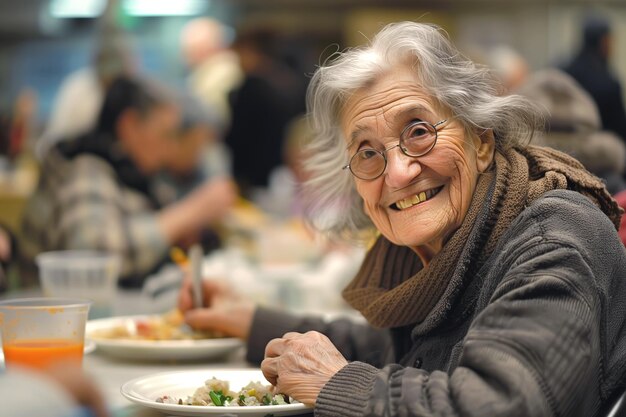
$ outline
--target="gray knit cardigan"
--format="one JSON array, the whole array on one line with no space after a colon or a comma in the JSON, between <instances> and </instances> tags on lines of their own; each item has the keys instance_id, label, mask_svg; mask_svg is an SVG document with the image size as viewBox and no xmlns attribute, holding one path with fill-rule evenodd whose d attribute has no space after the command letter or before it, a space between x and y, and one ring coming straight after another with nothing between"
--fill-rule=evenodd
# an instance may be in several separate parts
<instances>
[{"instance_id":1,"label":"gray knit cardigan","mask_svg":"<svg viewBox=\"0 0 626 417\"><path fill-rule=\"evenodd\" d=\"M490 417L599 416L614 395L624 389L626 365L626 252L611 221L585 197L573 191L557 190L546 193L523 211L500 240L494 252L478 271L471 271L461 295L450 301L445 312L433 311L429 314L438 318L402 328L381 330L344 319L327 323L317 318L303 318L261 308L256 312L248 344L248 360L257 363L262 361L265 343L289 331L318 330L327 335L350 362L327 383L318 397L314 412L319 417L402 416L455 416Z\"/></svg>"}]
</instances>

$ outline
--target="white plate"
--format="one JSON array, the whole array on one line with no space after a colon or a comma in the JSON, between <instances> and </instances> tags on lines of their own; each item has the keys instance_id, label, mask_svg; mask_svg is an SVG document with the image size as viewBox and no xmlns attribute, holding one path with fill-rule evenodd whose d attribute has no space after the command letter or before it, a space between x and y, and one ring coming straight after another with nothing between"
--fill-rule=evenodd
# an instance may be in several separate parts
<instances>
[{"instance_id":1,"label":"white plate","mask_svg":"<svg viewBox=\"0 0 626 417\"><path fill-rule=\"evenodd\" d=\"M131 401L160 411L165 414L180 416L229 416L264 417L268 415L278 416L294 416L313 412L312 408L303 404L293 404L270 406L223 407L195 406L157 403L156 399L161 396L168 395L184 399L198 388L204 385L204 381L213 377L230 382L230 390L237 391L252 381L267 383L260 369L208 369L202 370L163 372L134 379L123 384L121 388L122 395Z\"/></svg>"},{"instance_id":2,"label":"white plate","mask_svg":"<svg viewBox=\"0 0 626 417\"><path fill-rule=\"evenodd\" d=\"M96 343L92 340L85 340L84 347L84 354L88 354L92 352L96 349ZM4 355L2 349L0 349L0 363L4 363ZM1 338L0 340L0 346L1 344Z\"/></svg>"},{"instance_id":3,"label":"white plate","mask_svg":"<svg viewBox=\"0 0 626 417\"><path fill-rule=\"evenodd\" d=\"M196 340L162 340L158 341L146 340L112 339L90 338L94 331L113 328L122 325L128 321L146 320L156 316L140 315L136 316L125 316L87 321L86 337L96 342L98 352L103 352L119 358L149 360L191 360L220 358L244 345L239 339L233 338L200 339Z\"/></svg>"}]
</instances>

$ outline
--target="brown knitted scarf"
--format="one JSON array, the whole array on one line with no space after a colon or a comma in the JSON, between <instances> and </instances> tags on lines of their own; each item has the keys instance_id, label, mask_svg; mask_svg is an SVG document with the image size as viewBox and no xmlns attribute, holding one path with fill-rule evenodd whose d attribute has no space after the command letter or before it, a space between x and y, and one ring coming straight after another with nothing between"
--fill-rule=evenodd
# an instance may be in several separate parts
<instances>
[{"instance_id":1,"label":"brown knitted scarf","mask_svg":"<svg viewBox=\"0 0 626 417\"><path fill-rule=\"evenodd\" d=\"M619 227L621 211L600 180L587 172L579 162L564 154L551 149L531 146L524 149L512 149L495 155L495 169L480 176L467 214L462 224L427 267L423 268L418 257L410 248L397 246L381 236L369 252L356 276L343 291L343 297L349 304L362 313L373 326L387 328L419 323L425 320L431 312L449 309L465 275L470 268L469 263L482 264L493 251L499 239L526 206L549 190L566 189L577 191L589 198Z\"/></svg>"}]
</instances>

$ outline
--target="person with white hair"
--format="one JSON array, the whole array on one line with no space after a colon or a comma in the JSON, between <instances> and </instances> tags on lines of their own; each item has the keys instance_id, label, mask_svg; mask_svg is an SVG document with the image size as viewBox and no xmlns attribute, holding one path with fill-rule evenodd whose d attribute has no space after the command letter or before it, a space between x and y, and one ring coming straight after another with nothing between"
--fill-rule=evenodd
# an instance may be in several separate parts
<instances>
[{"instance_id":1,"label":"person with white hair","mask_svg":"<svg viewBox=\"0 0 626 417\"><path fill-rule=\"evenodd\" d=\"M499 45L490 49L486 54L487 62L501 82L504 88L507 93L515 92L526 80L530 72L529 66L524 57L512 47L505 45Z\"/></svg>"},{"instance_id":2,"label":"person with white hair","mask_svg":"<svg viewBox=\"0 0 626 417\"><path fill-rule=\"evenodd\" d=\"M231 119L229 97L230 93L239 86L243 79L243 73L240 67L237 54L228 48L231 42L228 27L215 19L204 17L190 20L183 28L180 35L180 42L182 54L185 63L190 71L188 86L191 91L217 112L222 129L225 130L229 125Z\"/></svg>"},{"instance_id":3,"label":"person with white hair","mask_svg":"<svg viewBox=\"0 0 626 417\"><path fill-rule=\"evenodd\" d=\"M317 417L432 416L496 417L501 416L602 416L616 394L621 394L626 366L626 251L617 234L621 212L601 181L570 156L544 147L527 145L535 130L544 126L536 106L520 95L501 96L487 69L475 65L458 51L437 26L408 22L387 25L367 46L342 52L316 70L309 87L309 110L315 134L307 149L306 211L312 225L332 236L358 238L369 229L375 239L355 277L343 291L343 298L367 320L366 325L341 318L333 321L297 316L252 305L211 280L204 283L205 308L191 309L191 284L186 282L179 295L179 305L192 327L215 329L246 340L248 360L259 362L266 378L281 392L313 407ZM335 217L325 215L335 208Z\"/></svg>"}]
</instances>

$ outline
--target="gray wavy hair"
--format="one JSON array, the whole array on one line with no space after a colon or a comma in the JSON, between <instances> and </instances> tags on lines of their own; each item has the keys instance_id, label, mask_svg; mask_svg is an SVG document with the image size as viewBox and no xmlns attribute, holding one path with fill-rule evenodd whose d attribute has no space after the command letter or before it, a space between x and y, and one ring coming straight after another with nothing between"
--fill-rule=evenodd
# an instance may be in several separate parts
<instances>
[{"instance_id":1,"label":"gray wavy hair","mask_svg":"<svg viewBox=\"0 0 626 417\"><path fill-rule=\"evenodd\" d=\"M307 103L313 136L307 145L305 167L310 176L303 189L306 219L314 228L334 238L361 239L363 230L372 229L372 223L363 210L363 202L356 190L353 177L341 168L348 163L349 156L346 151L346 142L340 129L342 109L352 94L397 67L409 65L414 68L421 87L441 105L450 110L456 120L463 124L467 132L479 132L489 129L493 131L496 142L496 149L501 151L514 146L525 146L537 129L544 125L540 111L526 99L516 95L500 96L500 87L487 69L476 65L457 50L440 28L434 25L409 22L388 24L374 37L369 45L337 53L329 62L317 69L311 80L307 96Z\"/></svg>"}]
</instances>

